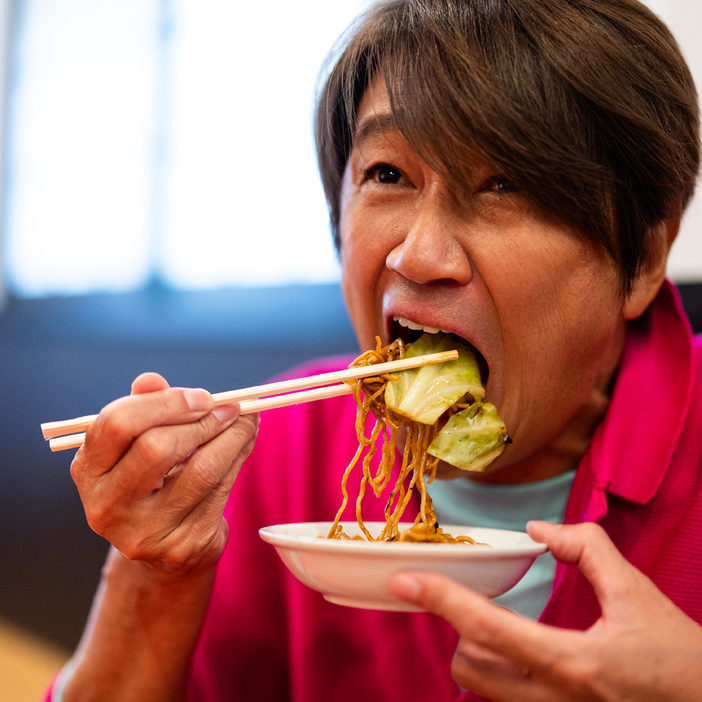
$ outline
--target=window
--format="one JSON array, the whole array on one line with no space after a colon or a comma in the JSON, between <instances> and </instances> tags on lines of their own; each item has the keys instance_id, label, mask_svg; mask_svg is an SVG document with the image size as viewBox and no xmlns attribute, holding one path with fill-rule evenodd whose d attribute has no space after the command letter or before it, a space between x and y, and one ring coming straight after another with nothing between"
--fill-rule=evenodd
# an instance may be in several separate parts
<instances>
[{"instance_id":1,"label":"window","mask_svg":"<svg viewBox=\"0 0 702 702\"><path fill-rule=\"evenodd\" d=\"M311 126L314 86L325 56L343 30L373 0L270 0L264 3L239 0L0 0L0 7L13 6L11 79L9 87L4 243L8 285L15 295L26 297L137 289L155 281L179 289L336 281L338 269L328 230L326 208L316 172ZM700 83L699 31L702 5L695 0L648 0L648 4L671 25ZM702 195L697 195L671 254L669 273L679 281L699 280L702 275Z\"/></svg>"},{"instance_id":2,"label":"window","mask_svg":"<svg viewBox=\"0 0 702 702\"><path fill-rule=\"evenodd\" d=\"M314 157L311 122L315 83L326 54L351 20L370 3L366 0L273 0L263 3L214 0L25 0L17 4L9 101L6 257L9 284L14 294L25 297L136 289L154 280L182 289L337 280L338 273Z\"/></svg>"}]
</instances>

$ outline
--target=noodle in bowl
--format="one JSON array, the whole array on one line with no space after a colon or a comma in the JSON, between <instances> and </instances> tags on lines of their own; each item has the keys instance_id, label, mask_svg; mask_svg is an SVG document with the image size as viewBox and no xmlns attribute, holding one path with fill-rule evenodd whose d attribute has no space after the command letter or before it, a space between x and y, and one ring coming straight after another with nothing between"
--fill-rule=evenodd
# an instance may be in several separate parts
<instances>
[{"instance_id":1,"label":"noodle in bowl","mask_svg":"<svg viewBox=\"0 0 702 702\"><path fill-rule=\"evenodd\" d=\"M391 542L358 540L333 540L325 538L331 526L331 521L268 526L259 531L261 538L275 547L280 557L291 572L301 583L319 592L329 601L341 605L371 609L403 611L421 611L415 607L397 599L387 591L387 582L394 574L409 570L423 570L442 574L490 598L496 597L508 591L523 577L538 555L547 551L546 545L535 542L524 532L486 528L446 525L453 534L471 536L479 545L436 543ZM343 523L344 530L351 536L361 533L357 522ZM365 525L372 533L379 534L386 525L382 522L370 522Z\"/></svg>"}]
</instances>

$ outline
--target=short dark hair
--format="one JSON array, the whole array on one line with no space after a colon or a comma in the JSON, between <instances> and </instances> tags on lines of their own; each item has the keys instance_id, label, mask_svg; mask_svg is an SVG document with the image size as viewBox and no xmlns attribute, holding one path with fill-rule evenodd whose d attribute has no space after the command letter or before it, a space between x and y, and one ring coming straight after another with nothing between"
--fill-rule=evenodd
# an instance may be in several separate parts
<instances>
[{"instance_id":1,"label":"short dark hair","mask_svg":"<svg viewBox=\"0 0 702 702\"><path fill-rule=\"evenodd\" d=\"M652 229L688 204L693 192L699 164L699 133L697 95L692 78L676 42L662 20L636 0L393 0L375 5L352 27L318 97L315 128L318 158L335 241L339 247L340 187L352 145L357 107L374 75L384 75L395 125L413 147L429 163L463 183L467 149L478 149L543 215L552 217L609 254L618 272L622 295L627 296L637 273L645 263Z\"/></svg>"}]
</instances>

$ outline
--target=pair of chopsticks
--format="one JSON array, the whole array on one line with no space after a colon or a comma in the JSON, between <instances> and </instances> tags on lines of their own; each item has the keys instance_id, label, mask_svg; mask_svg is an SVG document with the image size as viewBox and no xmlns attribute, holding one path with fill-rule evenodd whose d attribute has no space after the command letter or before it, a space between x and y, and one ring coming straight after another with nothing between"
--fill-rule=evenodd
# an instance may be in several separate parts
<instances>
[{"instance_id":1,"label":"pair of chopsticks","mask_svg":"<svg viewBox=\"0 0 702 702\"><path fill-rule=\"evenodd\" d=\"M242 416L264 410L308 402L353 393L353 386L345 382L361 378L371 377L458 359L458 352L454 350L395 361L351 368L327 373L214 394L214 407L236 401L240 403ZM85 438L85 430L96 420L98 415L91 415L68 420L44 423L41 427L44 438L48 439L51 451L58 451L81 447Z\"/></svg>"}]
</instances>

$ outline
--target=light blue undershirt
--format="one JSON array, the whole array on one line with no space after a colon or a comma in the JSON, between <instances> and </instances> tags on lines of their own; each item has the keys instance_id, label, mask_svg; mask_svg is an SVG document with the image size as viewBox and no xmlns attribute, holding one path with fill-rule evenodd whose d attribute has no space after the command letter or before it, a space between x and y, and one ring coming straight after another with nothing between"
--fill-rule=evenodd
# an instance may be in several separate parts
<instances>
[{"instance_id":1,"label":"light blue undershirt","mask_svg":"<svg viewBox=\"0 0 702 702\"><path fill-rule=\"evenodd\" d=\"M574 470L553 478L533 483L501 485L476 482L468 479L436 480L427 488L434 503L434 510L440 525L454 524L524 531L528 521L534 519L559 523L563 522L567 500L575 474ZM550 598L555 572L555 560L549 552L538 557L531 568L517 585L508 592L494 599L496 603L531 619L538 619Z\"/></svg>"}]
</instances>

